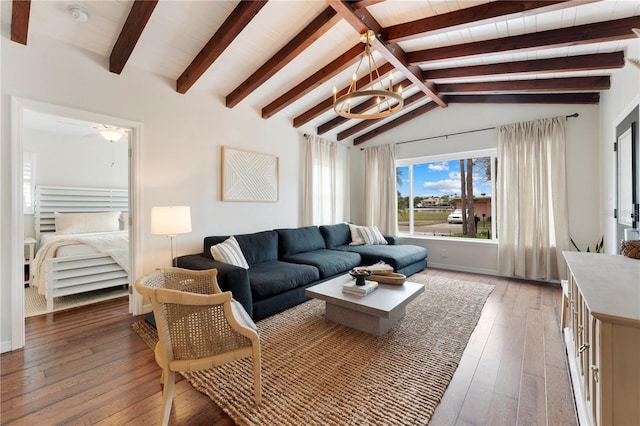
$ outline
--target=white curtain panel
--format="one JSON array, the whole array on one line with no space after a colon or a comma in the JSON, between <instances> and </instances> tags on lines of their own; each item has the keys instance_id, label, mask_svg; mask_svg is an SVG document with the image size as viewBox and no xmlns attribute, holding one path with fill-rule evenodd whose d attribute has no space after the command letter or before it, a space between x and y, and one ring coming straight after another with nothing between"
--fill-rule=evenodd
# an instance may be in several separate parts
<instances>
[{"instance_id":1,"label":"white curtain panel","mask_svg":"<svg viewBox=\"0 0 640 426\"><path fill-rule=\"evenodd\" d=\"M303 209L303 226L333 224L347 221L350 213L348 148L343 145L329 141L313 135L305 135L306 141L305 177L304 182Z\"/></svg>"},{"instance_id":2,"label":"white curtain panel","mask_svg":"<svg viewBox=\"0 0 640 426\"><path fill-rule=\"evenodd\" d=\"M392 144L365 148L365 220L367 225L375 225L384 235L397 235L397 198L396 173L394 145Z\"/></svg>"},{"instance_id":3,"label":"white curtain panel","mask_svg":"<svg viewBox=\"0 0 640 426\"><path fill-rule=\"evenodd\" d=\"M556 280L565 278L566 272L563 266L562 251L568 249L569 241L565 157L565 117L551 118L507 125L498 127L498 218L497 227L499 247L498 254L498 269L501 274L532 279Z\"/></svg>"}]
</instances>

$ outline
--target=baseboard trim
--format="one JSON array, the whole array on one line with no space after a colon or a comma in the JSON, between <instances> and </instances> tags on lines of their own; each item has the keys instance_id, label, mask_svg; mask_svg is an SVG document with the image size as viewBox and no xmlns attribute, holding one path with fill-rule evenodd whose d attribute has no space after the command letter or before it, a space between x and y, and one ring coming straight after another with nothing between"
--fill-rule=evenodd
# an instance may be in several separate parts
<instances>
[{"instance_id":1,"label":"baseboard trim","mask_svg":"<svg viewBox=\"0 0 640 426\"><path fill-rule=\"evenodd\" d=\"M12 351L12 345L11 341L4 341L0 343L0 353L3 353Z\"/></svg>"},{"instance_id":2,"label":"baseboard trim","mask_svg":"<svg viewBox=\"0 0 640 426\"><path fill-rule=\"evenodd\" d=\"M502 276L492 269L476 268L464 266L452 265L444 263L443 264L435 262L428 260L428 268L431 267L438 269L442 269L463 272L482 274L485 275Z\"/></svg>"}]
</instances>

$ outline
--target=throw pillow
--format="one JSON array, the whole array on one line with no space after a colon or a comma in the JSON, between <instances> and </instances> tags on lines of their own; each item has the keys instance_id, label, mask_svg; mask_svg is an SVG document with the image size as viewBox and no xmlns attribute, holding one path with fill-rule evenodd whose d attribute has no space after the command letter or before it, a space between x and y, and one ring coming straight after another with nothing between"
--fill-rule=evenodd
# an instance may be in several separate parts
<instances>
[{"instance_id":1,"label":"throw pillow","mask_svg":"<svg viewBox=\"0 0 640 426\"><path fill-rule=\"evenodd\" d=\"M91 233L117 231L120 229L119 220L121 213L120 211L108 211L106 212L74 213L54 213L55 231L58 234Z\"/></svg>"},{"instance_id":2,"label":"throw pillow","mask_svg":"<svg viewBox=\"0 0 640 426\"><path fill-rule=\"evenodd\" d=\"M245 258L235 237L231 236L226 240L211 247L211 253L214 259L221 262L234 265L245 269L249 269L249 266Z\"/></svg>"},{"instance_id":3,"label":"throw pillow","mask_svg":"<svg viewBox=\"0 0 640 426\"><path fill-rule=\"evenodd\" d=\"M351 241L348 245L364 245L365 243L361 235L358 230L362 226L355 225L348 223L351 235Z\"/></svg>"},{"instance_id":4,"label":"throw pillow","mask_svg":"<svg viewBox=\"0 0 640 426\"><path fill-rule=\"evenodd\" d=\"M367 226L369 227L361 226L358 230L361 235L363 240L364 240L365 244L372 244L383 245L388 243L382 234L376 226Z\"/></svg>"}]
</instances>

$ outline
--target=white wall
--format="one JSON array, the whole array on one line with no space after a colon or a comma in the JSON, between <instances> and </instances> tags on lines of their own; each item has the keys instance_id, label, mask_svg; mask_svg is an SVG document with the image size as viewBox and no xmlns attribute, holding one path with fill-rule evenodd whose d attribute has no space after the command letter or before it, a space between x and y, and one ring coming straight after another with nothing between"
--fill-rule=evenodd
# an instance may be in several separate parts
<instances>
[{"instance_id":1,"label":"white wall","mask_svg":"<svg viewBox=\"0 0 640 426\"><path fill-rule=\"evenodd\" d=\"M128 184L128 143L126 139L122 139L116 142L109 142L98 134L88 137L55 133L32 129L25 129L23 135L23 145L24 151L36 152L36 184L45 185L81 186L126 188Z\"/></svg>"},{"instance_id":2,"label":"white wall","mask_svg":"<svg viewBox=\"0 0 640 426\"><path fill-rule=\"evenodd\" d=\"M569 198L570 234L579 246L594 245L602 233L598 214L600 210L598 161L599 155L599 107L595 105L489 105L453 104L445 109L436 109L413 120L402 126L377 137L360 146L365 146L410 141L478 129L483 129L505 124L548 117L569 115L578 112L580 117L570 118L566 123L567 179ZM429 266L497 275L497 244L485 241L453 241L447 238L429 237L402 238L404 243L417 244L427 248L429 255ZM401 144L396 147L396 159L497 147L497 135L495 129L466 134ZM364 176L363 165L364 153L354 148L352 152L352 170L357 169L355 176ZM361 201L352 204L352 217L355 222L361 222L364 218ZM362 194L364 180L353 177L352 194Z\"/></svg>"},{"instance_id":3,"label":"white wall","mask_svg":"<svg viewBox=\"0 0 640 426\"><path fill-rule=\"evenodd\" d=\"M142 168L138 177L142 195L142 221L139 225L142 238L143 273L160 266L169 266L169 242L165 237L150 235L148 219L151 207L165 205L191 205L193 232L178 236L178 254L201 252L203 236L257 231L277 227L296 227L299 222L303 136L286 120L278 117L263 121L258 112L240 105L233 109L226 108L220 100L207 91L194 88L184 95L175 92L175 82L127 66L121 75L109 74L107 59L30 33L28 47L9 41L8 27L2 27L2 95L1 99L2 123L1 183L2 253L10 253L11 243L5 231L15 225L11 222L10 149L10 97L15 96L123 118L143 123ZM222 144L279 156L280 200L273 203L220 202L220 153ZM11 285L8 265L3 264L1 270L0 297L0 341L3 347L11 340Z\"/></svg>"},{"instance_id":4,"label":"white wall","mask_svg":"<svg viewBox=\"0 0 640 426\"><path fill-rule=\"evenodd\" d=\"M616 220L613 213L616 206L616 157L612 147L615 140L615 128L634 108L640 104L640 68L628 63L624 68L613 72L611 90L604 92L601 96L600 122L602 123L600 130L600 138L599 165L601 176L598 189L602 199L600 215L601 226L603 230L605 250L606 253L617 253L620 245L616 235ZM636 39L628 46L626 57L640 58L640 39Z\"/></svg>"},{"instance_id":5,"label":"white wall","mask_svg":"<svg viewBox=\"0 0 640 426\"><path fill-rule=\"evenodd\" d=\"M23 136L23 150L35 153L35 185L70 186L108 188L119 188L126 189L128 185L128 141L124 138L116 142L109 142L96 132L88 137L76 135L63 134L33 129L24 129ZM27 214L25 218L25 237L33 237L35 233L33 227L33 214Z\"/></svg>"}]
</instances>

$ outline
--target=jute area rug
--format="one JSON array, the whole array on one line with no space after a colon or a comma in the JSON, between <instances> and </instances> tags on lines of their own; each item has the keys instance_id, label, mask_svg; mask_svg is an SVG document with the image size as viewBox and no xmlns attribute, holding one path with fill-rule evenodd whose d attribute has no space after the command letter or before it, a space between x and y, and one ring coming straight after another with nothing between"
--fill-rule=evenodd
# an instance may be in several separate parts
<instances>
[{"instance_id":1,"label":"jute area rug","mask_svg":"<svg viewBox=\"0 0 640 426\"><path fill-rule=\"evenodd\" d=\"M486 300L493 289L491 285L417 274L410 277L411 281L425 284L425 292L408 305L406 316L384 336L378 337L330 322L324 318L324 302L312 300L259 322L262 356L263 400L260 406L254 405L250 360L239 360L211 370L182 373L196 389L208 396L239 425L416 425L428 422L454 374L469 338L477 323ZM157 339L156 331L143 320L132 326L152 349Z\"/></svg>"}]
</instances>

